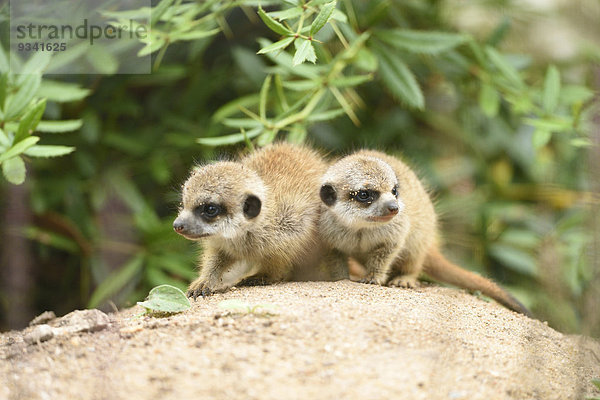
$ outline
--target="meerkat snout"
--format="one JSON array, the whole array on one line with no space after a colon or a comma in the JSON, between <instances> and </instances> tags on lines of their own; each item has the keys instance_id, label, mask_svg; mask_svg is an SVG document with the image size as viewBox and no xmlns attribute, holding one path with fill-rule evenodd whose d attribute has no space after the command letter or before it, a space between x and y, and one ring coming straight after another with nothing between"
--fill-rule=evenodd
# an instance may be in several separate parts
<instances>
[{"instance_id":1,"label":"meerkat snout","mask_svg":"<svg viewBox=\"0 0 600 400\"><path fill-rule=\"evenodd\" d=\"M180 233L184 232L186 230L186 226L184 222L178 218L174 221L173 226L175 232Z\"/></svg>"},{"instance_id":2,"label":"meerkat snout","mask_svg":"<svg viewBox=\"0 0 600 400\"><path fill-rule=\"evenodd\" d=\"M384 206L388 213L392 215L396 215L398 213L399 209L399 207L397 201L390 201L386 203L385 202Z\"/></svg>"}]
</instances>

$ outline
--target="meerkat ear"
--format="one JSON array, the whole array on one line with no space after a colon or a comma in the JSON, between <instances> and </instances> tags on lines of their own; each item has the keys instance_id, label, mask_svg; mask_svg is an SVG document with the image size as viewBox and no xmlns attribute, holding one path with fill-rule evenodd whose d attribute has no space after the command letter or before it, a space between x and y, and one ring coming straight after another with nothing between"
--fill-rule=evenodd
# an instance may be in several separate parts
<instances>
[{"instance_id":1,"label":"meerkat ear","mask_svg":"<svg viewBox=\"0 0 600 400\"><path fill-rule=\"evenodd\" d=\"M320 190L320 197L323 202L328 206L331 206L335 203L337 199L337 195L335 189L329 184L323 184Z\"/></svg>"},{"instance_id":2,"label":"meerkat ear","mask_svg":"<svg viewBox=\"0 0 600 400\"><path fill-rule=\"evenodd\" d=\"M260 199L253 195L248 195L244 203L243 210L244 214L248 219L252 219L256 217L260 214L262 204Z\"/></svg>"}]
</instances>

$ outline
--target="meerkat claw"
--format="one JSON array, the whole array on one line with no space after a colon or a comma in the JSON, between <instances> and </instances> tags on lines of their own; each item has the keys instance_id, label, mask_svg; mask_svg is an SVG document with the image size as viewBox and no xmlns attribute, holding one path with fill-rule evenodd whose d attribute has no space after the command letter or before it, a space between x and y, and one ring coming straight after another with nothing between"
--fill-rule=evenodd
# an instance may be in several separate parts
<instances>
[{"instance_id":1,"label":"meerkat claw","mask_svg":"<svg viewBox=\"0 0 600 400\"><path fill-rule=\"evenodd\" d=\"M420 287L420 284L416 277L411 277L403 276L399 276L389 281L389 286L407 288L416 288Z\"/></svg>"}]
</instances>

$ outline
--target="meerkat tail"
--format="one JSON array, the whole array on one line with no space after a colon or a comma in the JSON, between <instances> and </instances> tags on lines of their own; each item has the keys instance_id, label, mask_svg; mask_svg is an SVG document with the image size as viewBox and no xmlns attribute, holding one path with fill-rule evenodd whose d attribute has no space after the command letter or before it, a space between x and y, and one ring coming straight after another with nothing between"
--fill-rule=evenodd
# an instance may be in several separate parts
<instances>
[{"instance_id":1,"label":"meerkat tail","mask_svg":"<svg viewBox=\"0 0 600 400\"><path fill-rule=\"evenodd\" d=\"M506 307L510 309L525 315L531 317L531 314L527 308L511 295L492 281L477 274L462 268L448 261L437 249L433 249L428 253L423 266L423 271L433 278L446 283L472 291L477 290L490 297Z\"/></svg>"}]
</instances>

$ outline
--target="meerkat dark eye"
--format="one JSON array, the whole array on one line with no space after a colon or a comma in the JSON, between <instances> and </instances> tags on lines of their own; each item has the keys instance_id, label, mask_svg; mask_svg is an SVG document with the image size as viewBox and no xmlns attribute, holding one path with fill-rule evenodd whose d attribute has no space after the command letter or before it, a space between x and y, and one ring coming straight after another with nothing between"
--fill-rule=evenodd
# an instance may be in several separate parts
<instances>
[{"instance_id":1,"label":"meerkat dark eye","mask_svg":"<svg viewBox=\"0 0 600 400\"><path fill-rule=\"evenodd\" d=\"M364 202L368 202L371 197L371 195L368 190L359 190L356 194L356 200Z\"/></svg>"},{"instance_id":2,"label":"meerkat dark eye","mask_svg":"<svg viewBox=\"0 0 600 400\"><path fill-rule=\"evenodd\" d=\"M214 217L214 216L218 215L219 211L219 207L215 205L210 204L204 206L204 214L210 217Z\"/></svg>"},{"instance_id":3,"label":"meerkat dark eye","mask_svg":"<svg viewBox=\"0 0 600 400\"><path fill-rule=\"evenodd\" d=\"M398 195L398 187L397 185L393 187L391 192L393 196L394 195L396 198Z\"/></svg>"},{"instance_id":4,"label":"meerkat dark eye","mask_svg":"<svg viewBox=\"0 0 600 400\"><path fill-rule=\"evenodd\" d=\"M375 190L364 189L351 192L350 193L350 198L359 202L366 206L370 205L378 199L381 193Z\"/></svg>"},{"instance_id":5,"label":"meerkat dark eye","mask_svg":"<svg viewBox=\"0 0 600 400\"><path fill-rule=\"evenodd\" d=\"M201 206L199 208L200 213L203 218L209 220L214 218L219 215L222 211L222 208L218 205L213 203L209 203Z\"/></svg>"}]
</instances>

